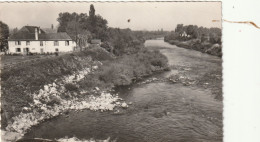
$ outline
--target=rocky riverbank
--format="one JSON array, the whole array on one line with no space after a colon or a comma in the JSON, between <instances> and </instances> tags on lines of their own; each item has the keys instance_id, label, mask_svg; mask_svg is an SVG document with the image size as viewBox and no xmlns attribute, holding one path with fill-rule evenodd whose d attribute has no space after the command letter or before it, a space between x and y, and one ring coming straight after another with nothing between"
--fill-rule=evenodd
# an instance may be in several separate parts
<instances>
[{"instance_id":1,"label":"rocky riverbank","mask_svg":"<svg viewBox=\"0 0 260 142\"><path fill-rule=\"evenodd\" d=\"M39 90L35 90L30 93L25 94L28 99L17 111L18 112L9 119L6 127L3 127L6 131L2 137L4 141L12 141L22 137L31 127L56 116L61 115L67 115L68 111L79 111L84 109L88 109L94 111L113 111L115 108L126 108L133 103L129 102L126 102L115 94L111 94L110 91L114 86L127 85L131 84L135 80L144 76L150 75L154 72L163 71L167 66L167 59L158 52L145 50L135 54L119 57L115 59L106 55L110 59L101 59L105 57L101 54L111 54L98 49L94 49L95 53L88 53L93 51L93 49L85 53L80 57L82 53L74 54L72 55L72 59L77 59L67 66L70 67L74 64L73 69L74 69L73 73L62 77L58 77L54 80L52 77L53 82L48 82L47 84L36 86ZM57 61L57 65L49 69L57 71L57 67L60 71L68 68L61 67ZM27 80L31 76L17 76L17 79ZM76 61L85 62L85 67ZM20 103L18 98L10 98L15 101ZM41 68L46 66L43 65L35 65ZM5 86L4 91L11 91L7 90L8 86ZM116 109L115 114L120 113L118 109ZM43 77L47 75L43 72L41 72ZM78 70L75 70L78 66L80 66ZM13 80L10 84L14 82L18 80ZM26 73L34 73L29 71ZM155 59L153 55L157 56ZM61 59L65 61L64 58ZM7 75L5 74L7 79Z\"/></svg>"},{"instance_id":2,"label":"rocky riverbank","mask_svg":"<svg viewBox=\"0 0 260 142\"><path fill-rule=\"evenodd\" d=\"M94 111L112 111L116 107L123 107L125 108L129 106L120 98L116 95L113 95L109 93L102 91L97 87L89 92L93 95L86 95L89 90L82 90L78 93L66 90L65 84L70 83L76 84L76 83L84 78L84 76L91 72L89 68L88 68L69 76L64 77L61 81L50 84L44 85L44 87L35 93L29 95L33 98L33 102L29 103L30 107L23 107L22 111L19 115L12 118L14 122L7 124L5 136L1 137L9 136L6 140L10 139L10 134L7 134L7 132L12 132L12 133L16 132L19 134L14 135L16 139L22 136L31 127L40 123L41 122L59 115L62 114L66 114L68 110L73 110L78 111L84 109L88 109Z\"/></svg>"}]
</instances>

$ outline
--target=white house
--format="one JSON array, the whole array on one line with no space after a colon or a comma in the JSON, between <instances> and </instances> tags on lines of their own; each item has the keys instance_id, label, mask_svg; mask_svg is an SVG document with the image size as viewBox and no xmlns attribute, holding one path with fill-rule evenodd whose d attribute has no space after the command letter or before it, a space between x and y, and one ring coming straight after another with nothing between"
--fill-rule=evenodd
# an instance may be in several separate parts
<instances>
[{"instance_id":1,"label":"white house","mask_svg":"<svg viewBox=\"0 0 260 142\"><path fill-rule=\"evenodd\" d=\"M188 36L186 32L184 31L185 32L181 33L181 37L187 37Z\"/></svg>"},{"instance_id":2,"label":"white house","mask_svg":"<svg viewBox=\"0 0 260 142\"><path fill-rule=\"evenodd\" d=\"M60 52L64 52L73 51L76 46L76 43L72 40L68 34L63 32L57 33L46 33L41 29L39 27L33 26L24 26L24 27L20 29L17 33L9 37L8 42L9 49L9 53L25 54L30 52L33 53L47 53Z\"/></svg>"}]
</instances>

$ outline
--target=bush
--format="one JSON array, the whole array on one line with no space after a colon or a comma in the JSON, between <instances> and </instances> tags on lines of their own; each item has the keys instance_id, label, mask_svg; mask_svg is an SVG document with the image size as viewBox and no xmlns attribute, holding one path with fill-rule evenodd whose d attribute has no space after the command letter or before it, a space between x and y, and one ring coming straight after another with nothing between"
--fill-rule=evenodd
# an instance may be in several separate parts
<instances>
[{"instance_id":1,"label":"bush","mask_svg":"<svg viewBox=\"0 0 260 142\"><path fill-rule=\"evenodd\" d=\"M131 84L134 79L137 79L151 74L155 71L161 71L167 68L168 66L168 62L167 57L166 57L158 51L151 51L147 49L143 49L138 52L139 53L127 55L122 56L115 61L110 63L108 63L101 67L101 70L99 75L99 79L107 83L111 83L115 85L116 86L123 85L127 85Z\"/></svg>"},{"instance_id":2,"label":"bush","mask_svg":"<svg viewBox=\"0 0 260 142\"><path fill-rule=\"evenodd\" d=\"M105 83L105 82L100 80L99 75L100 74L87 74L89 75L85 76L85 78L79 82L80 89L81 88L88 89L92 89L98 86L100 88L103 90L107 89L105 88L109 88L113 87L113 84L111 83Z\"/></svg>"},{"instance_id":3,"label":"bush","mask_svg":"<svg viewBox=\"0 0 260 142\"><path fill-rule=\"evenodd\" d=\"M104 49L100 47L96 47L96 48L87 49L83 51L82 50L82 54L84 54L86 56L91 56L93 60L104 61L108 60L112 60L113 58L109 52Z\"/></svg>"},{"instance_id":4,"label":"bush","mask_svg":"<svg viewBox=\"0 0 260 142\"><path fill-rule=\"evenodd\" d=\"M151 74L156 71L161 71L167 69L168 69L168 62L167 58L158 51L152 51L145 49L143 49L137 53L128 55L124 55L120 57L119 57L115 60L107 61L103 63L103 66L101 66L98 73L92 74L87 75L79 84L82 88L93 88L99 86L97 87L104 88L109 88L113 86L129 85L130 84L135 80Z\"/></svg>"},{"instance_id":5,"label":"bush","mask_svg":"<svg viewBox=\"0 0 260 142\"><path fill-rule=\"evenodd\" d=\"M65 89L69 91L77 91L78 90L78 86L77 88L76 84L68 83L64 85Z\"/></svg>"},{"instance_id":6,"label":"bush","mask_svg":"<svg viewBox=\"0 0 260 142\"><path fill-rule=\"evenodd\" d=\"M128 85L132 82L133 76L133 68L131 66L124 64L116 63L112 63L103 67L99 78L100 80L105 82L106 83L111 83L117 86L120 85Z\"/></svg>"}]
</instances>

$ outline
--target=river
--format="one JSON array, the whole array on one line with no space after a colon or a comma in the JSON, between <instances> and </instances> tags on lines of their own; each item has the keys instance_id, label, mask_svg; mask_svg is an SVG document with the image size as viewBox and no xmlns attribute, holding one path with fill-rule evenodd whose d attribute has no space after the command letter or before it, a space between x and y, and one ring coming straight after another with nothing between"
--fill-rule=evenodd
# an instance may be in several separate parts
<instances>
[{"instance_id":1,"label":"river","mask_svg":"<svg viewBox=\"0 0 260 142\"><path fill-rule=\"evenodd\" d=\"M55 139L67 137L76 137L80 139L107 139L108 137L119 142L171 142L175 141L190 142L217 142L222 141L222 109L223 105L221 101L215 100L212 91L208 88L194 85L188 86L178 83L172 83L161 81L141 84L136 84L122 88L117 89L118 94L127 101L134 103L126 109L122 109L118 115L111 112L95 112L87 110L76 112L70 112L68 117L63 115L42 123L32 128L24 137L27 138L36 138ZM157 48L168 58L171 69L170 71L152 76L158 78L166 78L175 74L182 74L194 79L201 77L206 73L216 70L221 70L221 59L217 57L195 51L182 48L166 43L161 39L159 40L147 40L144 45L149 48Z\"/></svg>"}]
</instances>

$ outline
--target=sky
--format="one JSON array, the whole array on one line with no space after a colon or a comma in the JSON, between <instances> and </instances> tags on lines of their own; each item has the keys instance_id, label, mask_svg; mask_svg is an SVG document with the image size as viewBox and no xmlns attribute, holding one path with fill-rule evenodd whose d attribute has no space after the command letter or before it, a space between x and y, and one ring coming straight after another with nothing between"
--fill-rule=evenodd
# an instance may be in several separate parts
<instances>
[{"instance_id":1,"label":"sky","mask_svg":"<svg viewBox=\"0 0 260 142\"><path fill-rule=\"evenodd\" d=\"M211 27L216 27L221 28L221 2L108 2L39 2L25 3L0 3L0 20L7 24L11 28L20 28L26 25L35 26L39 26L43 28L50 28L52 23L56 28L59 23L57 22L58 14L62 12L66 12L87 13L88 15L90 4L94 5L96 13L100 15L108 21L108 26L111 27L125 28L129 28L133 30L156 30L161 29L165 30L170 31L174 30L177 24L182 24L187 25L191 24L210 28ZM219 20L219 22L212 22L212 20ZM130 22L127 20L130 19Z\"/></svg>"}]
</instances>

